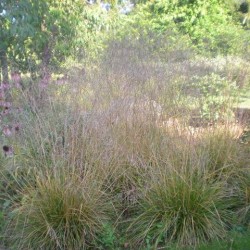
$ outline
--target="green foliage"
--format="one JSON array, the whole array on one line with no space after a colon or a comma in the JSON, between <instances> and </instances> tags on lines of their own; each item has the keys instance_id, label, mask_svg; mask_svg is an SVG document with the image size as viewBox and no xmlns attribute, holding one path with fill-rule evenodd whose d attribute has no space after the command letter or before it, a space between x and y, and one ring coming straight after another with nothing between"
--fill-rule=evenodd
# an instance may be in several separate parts
<instances>
[{"instance_id":1,"label":"green foliage","mask_svg":"<svg viewBox=\"0 0 250 250\"><path fill-rule=\"evenodd\" d=\"M232 249L235 250L241 250L248 249L248 248L250 244L249 231L244 232L240 232L235 231L231 232L227 240L219 241L213 241L212 243L205 245L200 246L198 249L199 250L215 250L213 249L224 250Z\"/></svg>"},{"instance_id":2,"label":"green foliage","mask_svg":"<svg viewBox=\"0 0 250 250\"><path fill-rule=\"evenodd\" d=\"M4 222L4 214L1 210L0 212L0 232L1 232ZM0 237L1 237L1 236L0 235Z\"/></svg>"},{"instance_id":3,"label":"green foliage","mask_svg":"<svg viewBox=\"0 0 250 250\"><path fill-rule=\"evenodd\" d=\"M101 233L98 237L98 240L103 248L99 248L102 249L115 249L115 244L116 238L115 231L112 225L108 224L104 224L103 227L103 229Z\"/></svg>"},{"instance_id":4,"label":"green foliage","mask_svg":"<svg viewBox=\"0 0 250 250\"><path fill-rule=\"evenodd\" d=\"M230 82L216 74L212 74L207 76L201 77L194 77L193 81L189 86L194 90L190 91L199 98L197 100L201 117L205 120L212 121L210 122L226 120L233 118L233 114L232 110L233 106L236 102L237 98L238 88L234 82Z\"/></svg>"},{"instance_id":5,"label":"green foliage","mask_svg":"<svg viewBox=\"0 0 250 250\"><path fill-rule=\"evenodd\" d=\"M48 7L45 1L40 1L33 3L31 1L23 0L21 1L5 1L1 2L1 6L4 11L0 18L2 23L1 34L1 45L6 51L8 50L9 59L13 61L11 62L18 65L13 66L16 66L22 70L26 69L29 58L27 56L27 49L31 43L32 38L35 38L37 44L38 37L42 37L43 40L47 38L42 36L38 34L41 32L41 25L43 21L46 11ZM32 49L30 56L32 57Z\"/></svg>"},{"instance_id":6,"label":"green foliage","mask_svg":"<svg viewBox=\"0 0 250 250\"><path fill-rule=\"evenodd\" d=\"M210 53L215 54L219 53L223 54L232 53L236 53L242 50L244 45L241 38L243 31L238 23L235 22L228 4L223 1L214 0L210 1L197 0L191 1L168 1L156 0L145 4L145 5L138 9L138 17L143 16L145 21L153 29L159 32L163 32L166 28L175 24L177 29L181 32L188 35L193 43L201 53Z\"/></svg>"},{"instance_id":7,"label":"green foliage","mask_svg":"<svg viewBox=\"0 0 250 250\"><path fill-rule=\"evenodd\" d=\"M80 21L77 27L77 36L75 42L74 40L75 45L75 49L73 58L79 59L80 61L85 60L87 61L88 57L92 59L96 59L100 54L103 51L105 42L111 37L115 28L118 25L119 21L118 15L112 10L108 13L104 11L98 6L88 7L86 6L82 12L80 17Z\"/></svg>"},{"instance_id":8,"label":"green foliage","mask_svg":"<svg viewBox=\"0 0 250 250\"><path fill-rule=\"evenodd\" d=\"M17 68L24 73L30 71L33 73L38 70L38 67L58 66L68 58L81 59L87 54L99 49L105 36L103 31L108 31L112 25L113 14L109 16L99 8L91 8L81 1L38 1L34 2L27 0L19 1L5 1L1 2L1 10L4 11L0 18L1 29L0 32L0 47L6 52L9 62L9 66L15 69Z\"/></svg>"}]
</instances>

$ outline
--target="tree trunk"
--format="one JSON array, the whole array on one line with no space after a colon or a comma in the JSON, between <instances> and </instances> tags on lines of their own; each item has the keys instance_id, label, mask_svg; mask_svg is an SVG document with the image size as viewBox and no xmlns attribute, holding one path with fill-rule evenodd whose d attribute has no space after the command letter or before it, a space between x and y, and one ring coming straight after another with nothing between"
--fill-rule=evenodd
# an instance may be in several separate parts
<instances>
[{"instance_id":1,"label":"tree trunk","mask_svg":"<svg viewBox=\"0 0 250 250\"><path fill-rule=\"evenodd\" d=\"M45 46L43 50L42 59L42 75L43 77L47 77L50 76L49 67L50 62L51 58L51 50L49 42L45 45Z\"/></svg>"},{"instance_id":2,"label":"tree trunk","mask_svg":"<svg viewBox=\"0 0 250 250\"><path fill-rule=\"evenodd\" d=\"M50 47L48 42L43 49L42 59L40 75L41 79L41 84L45 87L49 84L51 75L51 73L49 69L49 65L51 57L51 51Z\"/></svg>"},{"instance_id":3,"label":"tree trunk","mask_svg":"<svg viewBox=\"0 0 250 250\"><path fill-rule=\"evenodd\" d=\"M1 65L2 81L4 83L9 83L9 79L8 64L6 50L2 49L1 51L0 49L0 61Z\"/></svg>"},{"instance_id":4,"label":"tree trunk","mask_svg":"<svg viewBox=\"0 0 250 250\"><path fill-rule=\"evenodd\" d=\"M43 49L42 58L41 71L41 75L40 73L41 79L40 84L42 88L40 94L40 98L42 101L45 97L45 90L49 84L50 83L51 73L49 69L49 65L51 57L51 50L48 42Z\"/></svg>"}]
</instances>

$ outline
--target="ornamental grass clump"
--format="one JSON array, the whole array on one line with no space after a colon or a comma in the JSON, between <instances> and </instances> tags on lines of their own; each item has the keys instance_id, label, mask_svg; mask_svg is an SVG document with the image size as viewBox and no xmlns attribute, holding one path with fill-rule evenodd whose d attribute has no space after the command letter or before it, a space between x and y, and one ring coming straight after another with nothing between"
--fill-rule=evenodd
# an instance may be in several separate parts
<instances>
[{"instance_id":1,"label":"ornamental grass clump","mask_svg":"<svg viewBox=\"0 0 250 250\"><path fill-rule=\"evenodd\" d=\"M92 175L87 175L82 179L74 175L68 173L67 175L56 175L42 177L38 177L36 181L36 185L22 191L22 199L15 204L15 208L12 213L13 215L12 220L6 232L11 235L10 239L15 249L73 249L85 249L95 244L96 236L102 229L103 223L108 221L112 207L111 201L102 189L100 184L92 178Z\"/></svg>"},{"instance_id":2,"label":"ornamental grass clump","mask_svg":"<svg viewBox=\"0 0 250 250\"><path fill-rule=\"evenodd\" d=\"M144 244L149 241L155 248L163 246L165 247L170 243L175 243L179 246L194 246L198 245L202 242L206 242L210 240L219 239L223 238L226 234L230 220L231 213L228 209L228 204L224 201L227 195L223 183L219 182L215 183L196 172L183 174L173 171L165 175L159 176L159 178L153 178L151 185L144 193L138 205L138 212L129 226L128 231L131 236L133 244Z\"/></svg>"}]
</instances>

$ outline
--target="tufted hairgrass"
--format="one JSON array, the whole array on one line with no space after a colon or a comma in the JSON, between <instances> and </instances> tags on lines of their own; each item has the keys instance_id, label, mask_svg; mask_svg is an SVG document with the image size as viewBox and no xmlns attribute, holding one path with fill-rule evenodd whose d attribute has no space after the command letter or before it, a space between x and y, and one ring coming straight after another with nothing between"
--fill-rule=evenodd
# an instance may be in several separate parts
<instances>
[{"instance_id":1,"label":"tufted hairgrass","mask_svg":"<svg viewBox=\"0 0 250 250\"><path fill-rule=\"evenodd\" d=\"M132 235L132 241L138 244L143 244L148 239L157 247L166 245L170 242L174 242L181 246L195 246L201 243L215 239L220 239L224 237L228 228L231 213L225 200L227 196L223 183L215 183L203 176L195 172L188 174L174 172L170 172L165 176L160 176L154 179L149 187L144 193L138 204L138 212L132 221L128 229L130 235Z\"/></svg>"},{"instance_id":2,"label":"tufted hairgrass","mask_svg":"<svg viewBox=\"0 0 250 250\"><path fill-rule=\"evenodd\" d=\"M85 249L94 245L97 233L102 230L103 223L109 220L112 209L112 202L107 195L102 189L100 184L91 175L87 174L84 178L80 178L75 174L68 173L67 175L63 174L57 174L50 176L37 176L35 184L22 190L22 199L16 203L12 215L12 220L9 225L7 232L13 245L18 249L33 249L37 248L48 249Z\"/></svg>"}]
</instances>

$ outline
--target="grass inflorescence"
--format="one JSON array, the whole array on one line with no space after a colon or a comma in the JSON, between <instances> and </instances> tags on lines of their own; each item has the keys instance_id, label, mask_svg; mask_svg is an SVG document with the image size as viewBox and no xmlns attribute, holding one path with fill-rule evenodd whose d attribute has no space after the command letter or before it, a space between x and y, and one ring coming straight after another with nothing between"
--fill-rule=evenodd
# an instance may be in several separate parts
<instances>
[{"instance_id":1,"label":"grass inflorescence","mask_svg":"<svg viewBox=\"0 0 250 250\"><path fill-rule=\"evenodd\" d=\"M210 93L208 81L213 80L215 85L223 79L223 87L236 86L228 72L228 65L205 64L200 58L191 57L191 51L181 53L184 47L180 43L169 40L169 44L174 43L174 49L164 57L162 53L157 54L150 41L133 39L135 40L111 43L98 67L86 70L84 78L68 77L64 85L48 85L47 89L31 88L21 91L15 101L23 108L22 113L12 114L11 120L18 120L20 127L15 135L4 138L4 145L14 148L11 156L3 152L0 158L1 166L1 207L0 227L4 233L2 238L4 243L13 249L136 249L164 249L168 247L191 248L217 240L228 240L235 228L241 228L247 232L249 225L250 200L249 195L249 144L241 142L240 138L245 128L234 115L231 95L230 91L222 91L223 104L215 89ZM197 90L201 88L205 78L206 95L213 101L206 108L207 116L203 114L205 105ZM198 87L195 89L194 75L199 76ZM224 100L231 100L226 106L226 110L230 117L225 115ZM238 94L239 88L234 88L233 99ZM143 42L144 50L140 49Z\"/></svg>"}]
</instances>

